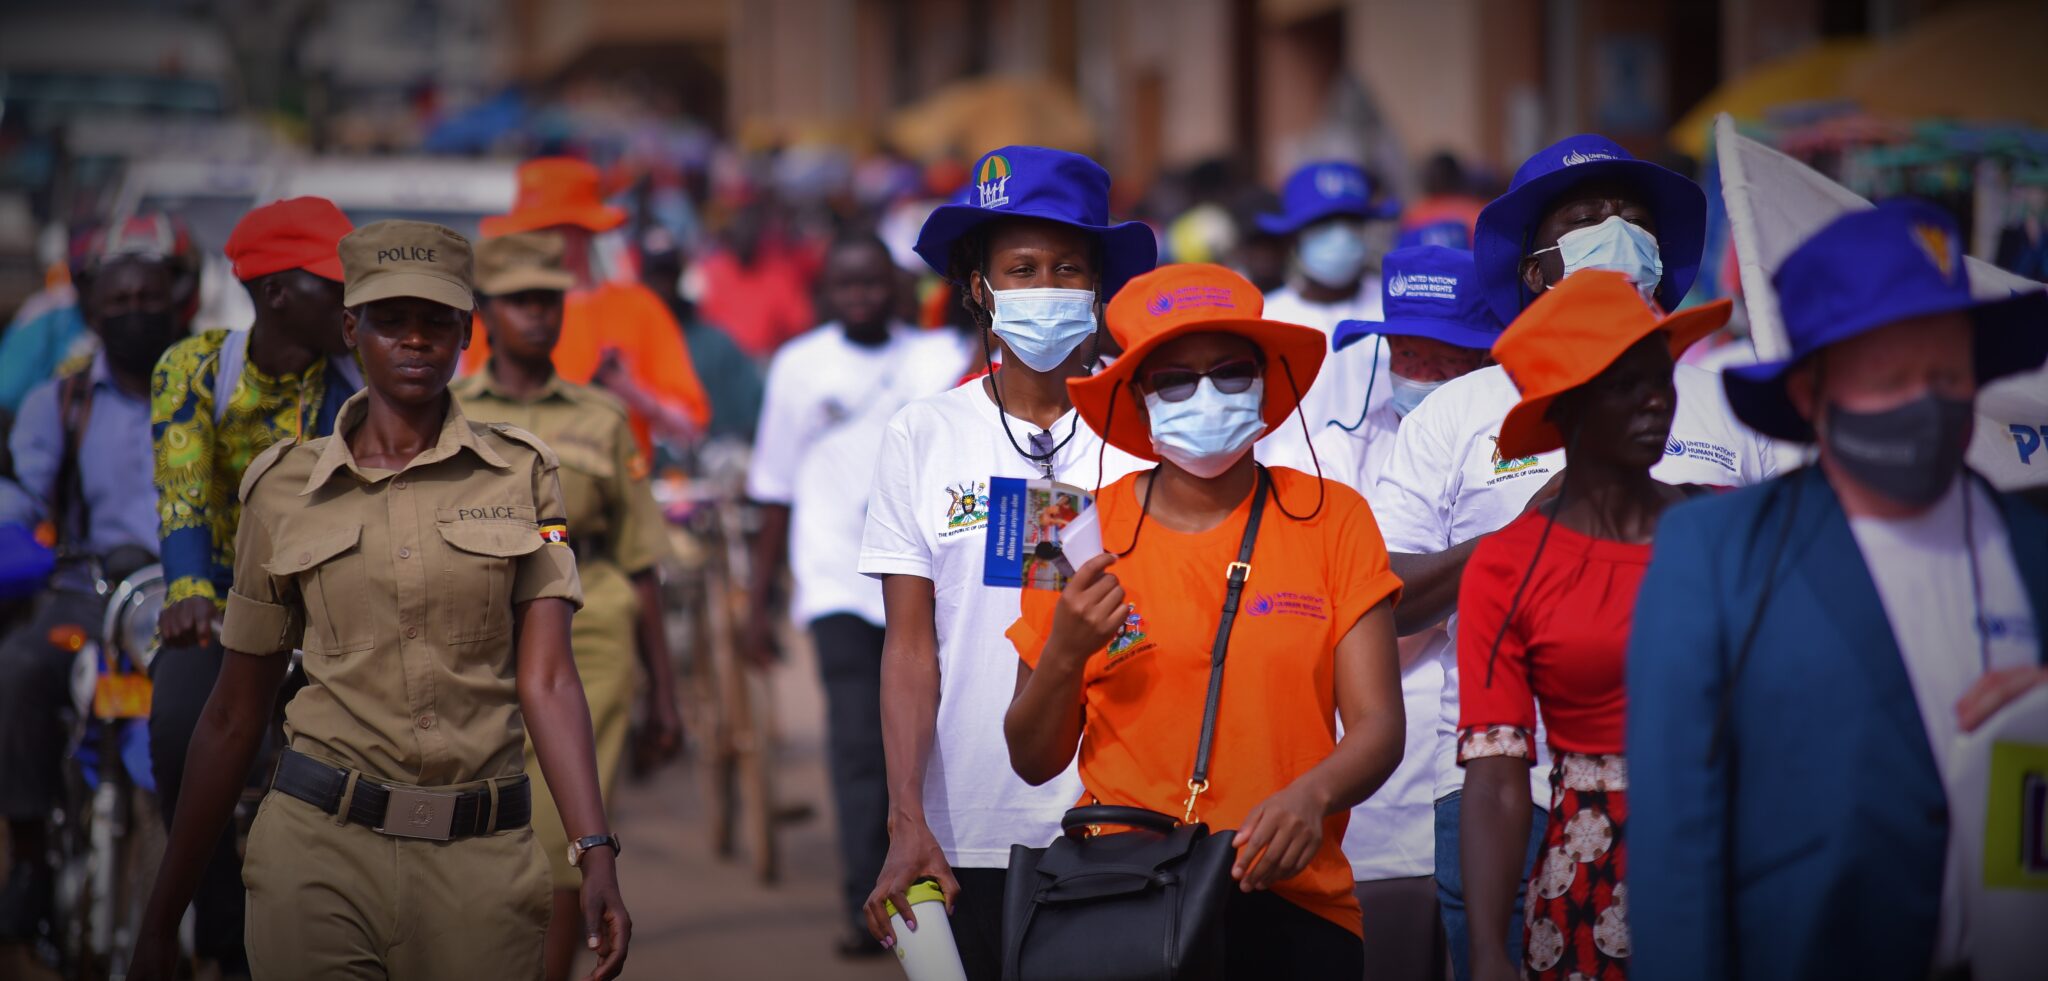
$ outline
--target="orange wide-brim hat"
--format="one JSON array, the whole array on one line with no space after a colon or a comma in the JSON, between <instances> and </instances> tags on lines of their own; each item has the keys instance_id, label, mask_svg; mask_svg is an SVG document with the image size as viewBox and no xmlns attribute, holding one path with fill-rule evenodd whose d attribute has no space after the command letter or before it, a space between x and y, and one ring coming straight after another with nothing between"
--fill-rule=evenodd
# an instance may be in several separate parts
<instances>
[{"instance_id":1,"label":"orange wide-brim hat","mask_svg":"<svg viewBox=\"0 0 2048 981\"><path fill-rule=\"evenodd\" d=\"M1591 269L1572 274L1534 300L1495 342L1491 352L1520 390L1522 398L1504 419L1496 443L1501 459L1528 457L1564 447L1564 435L1545 417L1557 396L1589 382L1611 366L1634 344L1661 332L1675 361L1688 347L1728 322L1733 302L1725 299L1667 315L1645 298L1629 278L1618 272Z\"/></svg>"},{"instance_id":2,"label":"orange wide-brim hat","mask_svg":"<svg viewBox=\"0 0 2048 981\"><path fill-rule=\"evenodd\" d=\"M1067 381L1071 399L1082 419L1112 445L1144 460L1158 461L1147 422L1138 411L1130 390L1148 355L1177 338L1204 333L1225 333L1247 338L1261 349L1265 368L1262 414L1269 434L1284 424L1316 377L1328 350L1325 334L1312 327L1263 319L1263 295L1246 278L1224 267L1211 264L1173 264L1133 278L1110 300L1105 317L1109 331L1124 351L1111 364L1092 376Z\"/></svg>"},{"instance_id":3,"label":"orange wide-brim hat","mask_svg":"<svg viewBox=\"0 0 2048 981\"><path fill-rule=\"evenodd\" d=\"M576 226L592 232L609 231L624 223L627 217L624 209L604 204L599 171L588 162L568 157L544 157L527 161L518 168L516 197L511 213L483 218L479 226L480 237L489 238L563 226Z\"/></svg>"}]
</instances>

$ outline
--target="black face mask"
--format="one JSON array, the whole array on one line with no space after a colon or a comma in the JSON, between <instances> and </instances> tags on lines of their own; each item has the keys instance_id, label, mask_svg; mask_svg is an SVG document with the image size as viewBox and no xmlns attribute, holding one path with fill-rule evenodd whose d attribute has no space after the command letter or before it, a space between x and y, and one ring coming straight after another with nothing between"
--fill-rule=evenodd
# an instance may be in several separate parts
<instances>
[{"instance_id":1,"label":"black face mask","mask_svg":"<svg viewBox=\"0 0 2048 981\"><path fill-rule=\"evenodd\" d=\"M1944 493L1962 466L1974 420L1972 401L1944 399L1930 393L1895 408L1869 413L1852 412L1830 404L1825 442L1835 463L1855 480L1888 499L1913 508L1929 506Z\"/></svg>"},{"instance_id":2,"label":"black face mask","mask_svg":"<svg viewBox=\"0 0 2048 981\"><path fill-rule=\"evenodd\" d=\"M168 311L133 311L101 318L97 327L110 365L124 372L134 374L148 374L166 349L175 342L181 332L175 315Z\"/></svg>"}]
</instances>

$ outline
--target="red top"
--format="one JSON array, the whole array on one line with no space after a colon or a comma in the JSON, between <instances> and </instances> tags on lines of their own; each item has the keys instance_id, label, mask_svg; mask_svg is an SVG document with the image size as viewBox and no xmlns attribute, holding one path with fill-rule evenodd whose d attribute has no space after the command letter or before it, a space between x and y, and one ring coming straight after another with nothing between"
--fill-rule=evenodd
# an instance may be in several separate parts
<instances>
[{"instance_id":1,"label":"red top","mask_svg":"<svg viewBox=\"0 0 2048 981\"><path fill-rule=\"evenodd\" d=\"M1534 729L1539 705L1551 744L1561 750L1589 754L1618 754L1624 751L1625 657L1636 597L1651 554L1651 546L1589 537L1560 524L1553 526L1533 571L1530 564L1549 518L1531 512L1479 543L1466 567L1461 584L1457 630L1460 713L1460 762L1478 755L1534 755L1477 736L1492 728L1498 737L1519 729L1525 742ZM1500 628L1525 574L1529 580L1504 634ZM1489 654L1497 634L1501 639L1489 676Z\"/></svg>"}]
</instances>

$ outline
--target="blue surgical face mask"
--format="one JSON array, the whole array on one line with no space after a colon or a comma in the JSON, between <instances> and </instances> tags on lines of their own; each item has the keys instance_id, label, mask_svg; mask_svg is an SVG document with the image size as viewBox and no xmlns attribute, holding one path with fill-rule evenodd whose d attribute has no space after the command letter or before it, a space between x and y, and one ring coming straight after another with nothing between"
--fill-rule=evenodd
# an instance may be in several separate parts
<instances>
[{"instance_id":1,"label":"blue surgical face mask","mask_svg":"<svg viewBox=\"0 0 2048 981\"><path fill-rule=\"evenodd\" d=\"M1557 244L1550 249L1538 250L1535 255L1554 250L1560 253L1566 276L1586 268L1616 271L1627 275L1646 298L1654 296L1661 279L1663 269L1657 240L1651 232L1615 214L1596 226L1574 230L1559 237Z\"/></svg>"},{"instance_id":2,"label":"blue surgical face mask","mask_svg":"<svg viewBox=\"0 0 2048 981\"><path fill-rule=\"evenodd\" d=\"M1246 391L1230 395L1217 390L1211 378L1203 377L1190 397L1180 402L1166 401L1153 392L1145 393L1153 447L1158 454L1188 472L1202 478L1215 478L1237 463L1267 429L1261 413L1263 402L1263 379L1256 380Z\"/></svg>"},{"instance_id":3,"label":"blue surgical face mask","mask_svg":"<svg viewBox=\"0 0 2048 981\"><path fill-rule=\"evenodd\" d=\"M1412 380L1396 374L1390 374L1390 391L1389 402L1398 417L1404 417L1420 404L1429 394L1442 386L1445 381L1425 382Z\"/></svg>"},{"instance_id":4,"label":"blue surgical face mask","mask_svg":"<svg viewBox=\"0 0 2048 981\"><path fill-rule=\"evenodd\" d=\"M1330 287L1340 287L1355 281L1364 270L1368 258L1369 248L1364 232L1357 223L1348 221L1332 221L1311 228L1301 233L1297 247L1297 258L1303 273L1315 283Z\"/></svg>"},{"instance_id":5,"label":"blue surgical face mask","mask_svg":"<svg viewBox=\"0 0 2048 981\"><path fill-rule=\"evenodd\" d=\"M1058 368L1076 348L1096 331L1095 307L1097 294L1090 290L1051 288L992 290L992 329L1025 366L1042 374Z\"/></svg>"}]
</instances>

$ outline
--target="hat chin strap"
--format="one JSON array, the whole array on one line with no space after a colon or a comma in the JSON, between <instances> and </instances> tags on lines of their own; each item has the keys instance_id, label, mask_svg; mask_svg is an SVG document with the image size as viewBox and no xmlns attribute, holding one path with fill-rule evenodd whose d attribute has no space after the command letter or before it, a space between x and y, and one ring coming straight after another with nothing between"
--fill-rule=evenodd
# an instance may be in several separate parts
<instances>
[{"instance_id":1,"label":"hat chin strap","mask_svg":"<svg viewBox=\"0 0 2048 981\"><path fill-rule=\"evenodd\" d=\"M1326 501L1327 491L1323 482L1324 476L1308 425L1301 405L1303 393L1292 373L1291 364L1283 354L1280 359L1280 364L1296 402L1293 413L1297 418L1309 450L1317 481L1318 498L1315 507L1306 515L1296 515L1287 509L1276 487L1273 497L1274 506L1284 515L1298 521L1310 520L1317 516L1323 508ZM1377 344L1374 353L1377 358ZM1368 404L1370 396L1370 387L1368 393Z\"/></svg>"}]
</instances>

